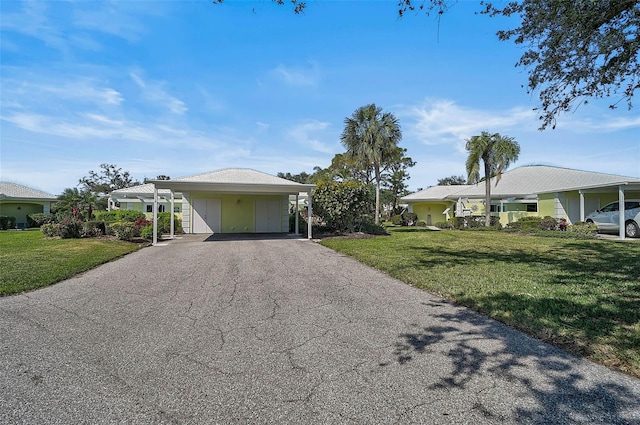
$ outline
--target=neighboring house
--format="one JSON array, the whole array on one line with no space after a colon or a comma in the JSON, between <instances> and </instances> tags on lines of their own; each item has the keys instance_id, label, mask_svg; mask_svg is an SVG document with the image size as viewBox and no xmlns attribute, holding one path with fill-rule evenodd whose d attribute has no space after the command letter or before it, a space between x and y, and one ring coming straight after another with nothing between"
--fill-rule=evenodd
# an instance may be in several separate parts
<instances>
[{"instance_id":1,"label":"neighboring house","mask_svg":"<svg viewBox=\"0 0 640 425\"><path fill-rule=\"evenodd\" d=\"M154 201L154 185L150 183L146 184L115 190L109 194L108 203L108 210L133 210L142 212L146 214L148 218L152 218ZM172 194L170 190L166 189L158 190L158 212L168 212L172 210ZM175 193L173 196L173 211L181 219L182 207L182 193Z\"/></svg>"},{"instance_id":2,"label":"neighboring house","mask_svg":"<svg viewBox=\"0 0 640 425\"><path fill-rule=\"evenodd\" d=\"M570 223L584 220L585 216L606 204L621 199L640 198L640 178L615 175L548 166L523 166L503 173L498 183L495 178L491 178L491 214L500 218L501 224L505 225L525 216L548 216L565 219ZM425 221L428 225L448 220L454 217L485 215L485 183L481 182L475 185L445 186L434 186L402 198L402 202L409 203L409 210L417 214L419 220Z\"/></svg>"},{"instance_id":3,"label":"neighboring house","mask_svg":"<svg viewBox=\"0 0 640 425\"><path fill-rule=\"evenodd\" d=\"M302 184L250 169L230 168L171 180L155 180L151 182L159 196L162 190L182 194L182 228L185 233L205 234L216 233L289 233L289 218L290 196L294 199L294 205L299 203L301 194L311 191L316 185L310 184Z\"/></svg>"},{"instance_id":4,"label":"neighboring house","mask_svg":"<svg viewBox=\"0 0 640 425\"><path fill-rule=\"evenodd\" d=\"M27 216L36 213L51 213L51 204L58 200L56 196L51 194L14 183L4 182L0 182L0 216L16 217L16 228L27 228Z\"/></svg>"}]
</instances>

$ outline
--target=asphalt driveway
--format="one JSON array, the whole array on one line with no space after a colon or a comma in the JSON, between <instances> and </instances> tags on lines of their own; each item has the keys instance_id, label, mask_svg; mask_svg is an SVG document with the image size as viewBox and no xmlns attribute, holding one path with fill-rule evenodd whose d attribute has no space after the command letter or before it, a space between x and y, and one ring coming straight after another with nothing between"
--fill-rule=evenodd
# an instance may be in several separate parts
<instances>
[{"instance_id":1,"label":"asphalt driveway","mask_svg":"<svg viewBox=\"0 0 640 425\"><path fill-rule=\"evenodd\" d=\"M577 358L466 309L454 306L388 277L349 258L309 241L285 239L203 241L202 237L187 236L163 246L146 248L75 278L35 292L0 299L0 423L371 423L568 424L573 423L640 424L640 381Z\"/></svg>"}]
</instances>

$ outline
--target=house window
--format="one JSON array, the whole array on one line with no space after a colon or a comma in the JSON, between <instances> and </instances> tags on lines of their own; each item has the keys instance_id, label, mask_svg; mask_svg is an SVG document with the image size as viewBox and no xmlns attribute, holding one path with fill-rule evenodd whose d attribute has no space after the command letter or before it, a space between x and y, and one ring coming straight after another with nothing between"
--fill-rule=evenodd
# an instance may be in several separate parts
<instances>
[{"instance_id":1,"label":"house window","mask_svg":"<svg viewBox=\"0 0 640 425\"><path fill-rule=\"evenodd\" d=\"M146 205L146 212L148 213L152 213L153 211L153 206L152 204L150 205ZM158 209L160 213L165 212L165 207L166 206L162 205L157 206L159 207Z\"/></svg>"},{"instance_id":2,"label":"house window","mask_svg":"<svg viewBox=\"0 0 640 425\"><path fill-rule=\"evenodd\" d=\"M538 207L536 203L528 203L530 204L526 204L526 212L538 212Z\"/></svg>"},{"instance_id":3,"label":"house window","mask_svg":"<svg viewBox=\"0 0 640 425\"><path fill-rule=\"evenodd\" d=\"M501 212L500 209L500 205L492 205L494 204L490 205L490 212L495 213L497 213Z\"/></svg>"}]
</instances>

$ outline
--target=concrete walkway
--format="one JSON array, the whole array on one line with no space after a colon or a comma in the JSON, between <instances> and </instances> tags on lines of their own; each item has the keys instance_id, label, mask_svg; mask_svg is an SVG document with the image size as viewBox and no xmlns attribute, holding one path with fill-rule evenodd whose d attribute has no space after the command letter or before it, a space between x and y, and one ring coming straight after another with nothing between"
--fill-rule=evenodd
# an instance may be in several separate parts
<instances>
[{"instance_id":1,"label":"concrete walkway","mask_svg":"<svg viewBox=\"0 0 640 425\"><path fill-rule=\"evenodd\" d=\"M640 424L640 381L580 359L463 308L453 306L310 241L285 239L204 241L202 237L187 236L160 247L150 247L43 290L0 299L0 423L93 423L221 423L513 424Z\"/></svg>"}]
</instances>

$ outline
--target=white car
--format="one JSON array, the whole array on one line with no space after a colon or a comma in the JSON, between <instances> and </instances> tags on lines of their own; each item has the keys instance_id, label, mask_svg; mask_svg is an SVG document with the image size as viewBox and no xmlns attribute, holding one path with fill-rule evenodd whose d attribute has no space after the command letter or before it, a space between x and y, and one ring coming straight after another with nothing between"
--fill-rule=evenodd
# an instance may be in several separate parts
<instances>
[{"instance_id":1,"label":"white car","mask_svg":"<svg viewBox=\"0 0 640 425\"><path fill-rule=\"evenodd\" d=\"M586 223L595 223L599 232L608 233L619 233L619 202L612 202L590 214L585 219ZM627 237L635 238L640 236L640 200L625 200L625 233Z\"/></svg>"}]
</instances>

